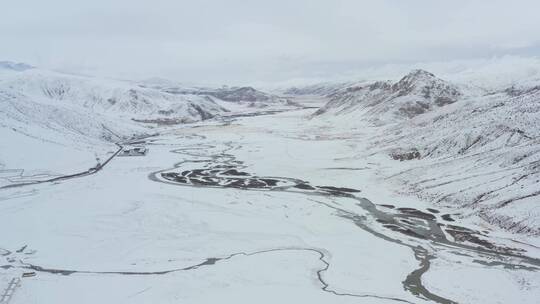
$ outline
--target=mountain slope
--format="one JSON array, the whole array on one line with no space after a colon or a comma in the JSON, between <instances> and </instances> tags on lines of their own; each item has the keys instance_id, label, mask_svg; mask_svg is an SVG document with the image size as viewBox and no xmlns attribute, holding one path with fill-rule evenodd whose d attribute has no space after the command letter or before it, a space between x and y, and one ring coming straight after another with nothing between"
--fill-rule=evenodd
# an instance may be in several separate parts
<instances>
[{"instance_id":1,"label":"mountain slope","mask_svg":"<svg viewBox=\"0 0 540 304\"><path fill-rule=\"evenodd\" d=\"M350 132L363 143L362 155L367 158L383 155L392 160L388 165L380 169L380 175L387 182L391 182L401 192L414 195L438 205L454 209L456 217L471 218L481 218L491 224L516 232L540 235L540 140L540 83L536 81L494 91L468 90L466 86L449 83L422 71L414 71L397 82L376 82L358 87L349 87L333 95L331 101L314 114L315 121L325 121L337 129Z\"/></svg>"},{"instance_id":2,"label":"mountain slope","mask_svg":"<svg viewBox=\"0 0 540 304\"><path fill-rule=\"evenodd\" d=\"M172 119L182 122L189 122L207 119L219 113L227 111L205 96L172 94L159 90L141 87L134 83L69 75L37 70L31 70L26 72L14 73L5 73L0 80L0 87L5 91L14 92L28 96L34 100L43 103L58 104L63 103L81 107L97 113L130 119Z\"/></svg>"},{"instance_id":3,"label":"mountain slope","mask_svg":"<svg viewBox=\"0 0 540 304\"><path fill-rule=\"evenodd\" d=\"M220 88L192 87L192 88L179 87L169 84L157 86L166 92L174 94L188 94L200 96L206 96L220 104L221 104L227 107L227 103L232 104L257 108L262 108L272 106L298 106L290 101L289 99L280 97L276 95L260 91L251 87L229 87L225 86Z\"/></svg>"},{"instance_id":4,"label":"mountain slope","mask_svg":"<svg viewBox=\"0 0 540 304\"><path fill-rule=\"evenodd\" d=\"M455 106L412 121L407 124L397 124L387 128L384 133L388 135L378 143L378 147L383 147L390 151L418 151L419 161L413 161L408 169L398 173L393 177L409 187L409 192L445 205L465 207L463 214L477 215L491 223L516 232L540 234L540 207L537 203L540 196L540 109L540 94L538 88L524 88L515 95L510 95L504 91L465 101Z\"/></svg>"},{"instance_id":5,"label":"mountain slope","mask_svg":"<svg viewBox=\"0 0 540 304\"><path fill-rule=\"evenodd\" d=\"M118 148L114 143L138 135L155 133L155 125L194 122L211 118L228 111L207 96L168 93L161 90L142 87L135 83L65 74L36 69L12 68L26 66L22 64L8 64L0 70L0 136L4 139L0 145L0 185L39 177L46 178L88 169L96 164L96 158L104 159Z\"/></svg>"}]
</instances>

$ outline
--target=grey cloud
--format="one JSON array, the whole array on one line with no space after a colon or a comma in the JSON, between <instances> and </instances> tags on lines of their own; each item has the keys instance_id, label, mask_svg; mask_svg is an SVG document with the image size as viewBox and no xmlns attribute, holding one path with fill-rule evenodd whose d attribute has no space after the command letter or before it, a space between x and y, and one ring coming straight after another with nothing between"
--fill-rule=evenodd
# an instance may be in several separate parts
<instances>
[{"instance_id":1,"label":"grey cloud","mask_svg":"<svg viewBox=\"0 0 540 304\"><path fill-rule=\"evenodd\" d=\"M259 81L279 81L300 77L332 77L361 67L392 63L463 59L510 54L535 55L540 41L540 19L536 15L540 8L539 1L466 0L440 1L416 0L373 0L369 1L347 0L250 1L232 0L169 1L165 0L150 1L132 0L113 1L97 0L84 2L64 0L39 1L21 0L3 4L5 12L0 20L0 59L22 61L48 68L126 78L141 78L155 76L167 77L191 83L239 83Z\"/></svg>"}]
</instances>

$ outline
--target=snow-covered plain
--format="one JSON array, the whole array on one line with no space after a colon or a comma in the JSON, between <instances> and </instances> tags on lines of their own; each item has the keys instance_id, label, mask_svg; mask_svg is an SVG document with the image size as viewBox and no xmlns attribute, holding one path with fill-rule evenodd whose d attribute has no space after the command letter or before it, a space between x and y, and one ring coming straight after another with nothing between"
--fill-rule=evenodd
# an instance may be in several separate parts
<instances>
[{"instance_id":1,"label":"snow-covered plain","mask_svg":"<svg viewBox=\"0 0 540 304\"><path fill-rule=\"evenodd\" d=\"M436 189L465 180L467 191L476 189L468 177L477 172L489 174L517 149L534 149L534 140L521 139L502 149L491 140L486 141L485 149L462 157L450 157L460 147L427 140L431 123L439 128L435 136L447 143L452 134L448 122L458 116L451 113L469 113L453 123L475 122L483 133L497 125L492 122L512 108L519 117L520 129L531 130L535 112L524 109L531 103L518 103L524 96L534 101L535 91L515 87L513 99L503 107L491 107L497 98L506 100L507 91L488 96L475 89L454 88L421 72L421 78L429 82L434 103L399 118L398 106L418 108L414 94L425 96L423 89L397 86L410 92L394 100L382 95L375 109L356 103L353 95L363 89L331 91L338 96L320 110L312 108L324 105L327 97L297 96L292 103L274 102L261 107L192 94L229 112L188 124L173 125L135 121L125 112L70 104L69 100L86 100L87 94L61 99L36 97L36 90L4 80L2 87L1 166L0 209L0 292L26 271L37 275L23 278L9 303L211 303L215 302L404 303L536 303L540 297L540 241L534 233L512 230L482 215L497 212L514 219L535 208L534 200L511 211L500 208L482 208L455 203L464 194L436 202L430 198L430 189ZM105 167L91 173L48 183L18 184L87 170L94 165L112 157ZM403 161L392 159L392 155L405 157L415 148L424 155L423 147L440 146L441 155ZM116 143L123 146L142 145L149 149L145 156L115 157ZM481 120L471 99L460 100L479 93L490 119ZM159 102L146 112L135 111L138 119L157 112L164 105ZM161 96L169 94L162 88L143 86L140 90ZM534 192L533 184L512 190L508 195ZM497 186L480 176L481 187ZM517 174L530 172L511 165ZM29 76L9 74L9 79ZM512 177L505 173L496 181ZM392 109L384 110L388 99ZM526 219L538 219L529 212ZM125 86L123 82L105 86ZM443 94L444 102L434 102ZM473 168L470 164L485 159ZM345 108L355 111L337 113ZM369 85L355 82L354 87Z\"/></svg>"},{"instance_id":2,"label":"snow-covered plain","mask_svg":"<svg viewBox=\"0 0 540 304\"><path fill-rule=\"evenodd\" d=\"M412 207L423 212L430 206L411 197L401 197L376 182L374 165L356 157L356 146L351 138L310 138L306 136L305 118L314 110L298 110L280 114L227 119L162 130L161 135L145 139L150 151L146 157L116 158L97 174L50 184L42 184L2 190L0 198L3 264L0 277L3 284L26 271L37 271L36 277L24 278L10 303L178 303L248 302L255 301L265 303L304 301L316 303L385 303L399 302L482 303L534 302L540 295L537 267L539 250L531 246L519 245L524 251L515 255L488 249L484 251L409 235L383 227L355 197L367 197L375 204L392 204L398 207ZM242 188L181 184L162 179L160 172L179 172L227 164L236 164L238 169L258 176L300 179L314 186L351 187L363 191L350 197L330 192L308 191L279 184L277 188ZM413 280L424 262L430 264L418 282ZM495 234L484 238L512 247L509 240L495 239ZM377 205L376 210L390 214L398 211ZM467 280L455 276L454 271L460 271ZM433 217L443 225L440 212ZM420 225L423 218L411 218Z\"/></svg>"}]
</instances>

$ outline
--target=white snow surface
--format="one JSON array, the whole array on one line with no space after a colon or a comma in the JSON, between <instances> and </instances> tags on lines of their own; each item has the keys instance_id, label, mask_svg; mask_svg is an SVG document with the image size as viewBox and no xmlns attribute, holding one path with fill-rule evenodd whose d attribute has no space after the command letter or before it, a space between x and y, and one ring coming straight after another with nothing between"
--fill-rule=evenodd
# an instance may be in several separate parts
<instances>
[{"instance_id":1,"label":"white snow surface","mask_svg":"<svg viewBox=\"0 0 540 304\"><path fill-rule=\"evenodd\" d=\"M150 174L190 159L206 159L192 155L216 155L226 153L242 161L247 170L261 175L308 179L312 185L330 185L362 189L362 196L372 199L374 203L414 207L420 210L433 206L409 196L400 195L383 185L377 177L380 168L392 166L395 161L380 156L368 158L356 156L361 145L354 133L328 134L305 121L313 109L272 115L242 118L227 124L208 122L163 130L161 135L150 138L148 156L116 158L98 174L51 184L44 184L0 190L0 230L10 232L3 235L0 242L0 254L10 251L3 262L16 267L0 269L0 287L29 269L17 267L32 264L48 269L69 271L63 274L38 271L36 277L24 278L10 303L178 303L253 302L268 303L298 301L317 303L395 303L396 299L413 303L431 303L403 289L402 281L419 266L409 248L363 230L347 219L340 217L336 207L359 216L369 216L353 199L316 196L290 192L188 187L148 180ZM502 267L477 265L473 257L454 255L454 248L434 247L438 257L422 281L431 291L460 303L503 303L516 298L522 303L534 303L540 294L537 273L524 269L507 270ZM514 242L512 237L493 230L492 237L506 244ZM406 237L401 241L431 248L425 242ZM522 246L527 254L537 256L539 251L530 245ZM179 170L201 168L196 162L180 165ZM124 275L120 272L152 272L156 274ZM208 265L196 266L213 258L224 258ZM328 289L337 293L324 291L319 274L328 285ZM452 208L440 208L441 212L452 212ZM475 223L460 223L475 229ZM460 277L448 275L459 270ZM324 253L324 263L319 254L313 249ZM390 233L387 237L396 237L397 233Z\"/></svg>"},{"instance_id":2,"label":"white snow surface","mask_svg":"<svg viewBox=\"0 0 540 304\"><path fill-rule=\"evenodd\" d=\"M300 109L281 101L262 107L224 101L202 94L171 92L148 84L71 75L35 69L0 69L0 292L0 296L13 278L22 278L10 303L289 303L536 303L540 297L540 212L538 202L540 188L539 85L534 79L495 89L451 82L424 71L414 71L397 80L356 82L331 91L330 96L305 96L292 100L307 107ZM265 179L283 178L274 188L207 186L202 178L192 177L201 184L184 184L165 179L161 172L196 175L195 171L214 170L226 165ZM285 187L297 179L314 186L358 189L353 196ZM429 217L395 217L411 231L396 231L384 219L411 208ZM144 157L112 157L119 147L115 145L143 145L149 150ZM112 156L111 161L99 171L84 176L42 183L29 183L87 170ZM423 239L414 233L428 227L453 243L437 242L437 233ZM462 229L473 234L451 234L452 229ZM374 211L360 203L367 198ZM21 277L26 272L36 272L34 277ZM169 87L173 82L152 80Z\"/></svg>"}]
</instances>

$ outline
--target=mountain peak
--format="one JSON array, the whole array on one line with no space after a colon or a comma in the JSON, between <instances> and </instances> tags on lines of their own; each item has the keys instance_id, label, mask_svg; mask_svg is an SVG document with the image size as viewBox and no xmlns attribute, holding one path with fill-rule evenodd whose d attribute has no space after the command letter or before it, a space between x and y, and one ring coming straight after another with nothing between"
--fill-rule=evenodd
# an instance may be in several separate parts
<instances>
[{"instance_id":1,"label":"mountain peak","mask_svg":"<svg viewBox=\"0 0 540 304\"><path fill-rule=\"evenodd\" d=\"M435 75L430 72L427 71L422 69L415 69L408 73L409 74L405 77L409 76L410 77L435 77Z\"/></svg>"},{"instance_id":2,"label":"mountain peak","mask_svg":"<svg viewBox=\"0 0 540 304\"><path fill-rule=\"evenodd\" d=\"M438 79L435 75L427 71L420 69L415 69L410 72L402 78L401 79L398 83L399 84L405 84L408 86L415 83L422 81L424 82L427 81L434 81Z\"/></svg>"},{"instance_id":3,"label":"mountain peak","mask_svg":"<svg viewBox=\"0 0 540 304\"><path fill-rule=\"evenodd\" d=\"M399 96L408 95L414 92L419 91L430 91L434 88L441 88L445 87L457 91L457 88L454 88L454 86L447 82L437 77L433 74L427 71L420 69L415 69L410 72L402 78L392 86L393 91L398 93Z\"/></svg>"}]
</instances>

